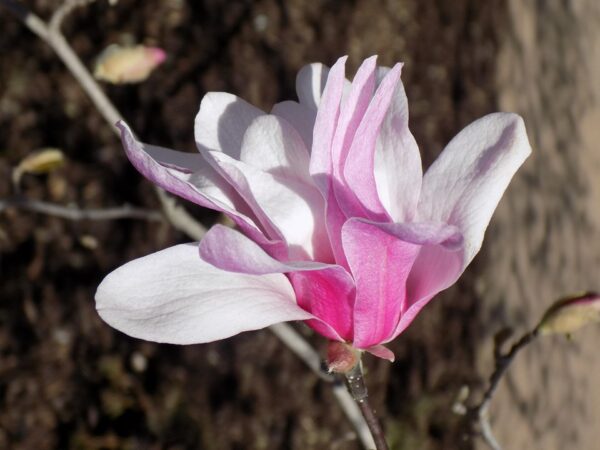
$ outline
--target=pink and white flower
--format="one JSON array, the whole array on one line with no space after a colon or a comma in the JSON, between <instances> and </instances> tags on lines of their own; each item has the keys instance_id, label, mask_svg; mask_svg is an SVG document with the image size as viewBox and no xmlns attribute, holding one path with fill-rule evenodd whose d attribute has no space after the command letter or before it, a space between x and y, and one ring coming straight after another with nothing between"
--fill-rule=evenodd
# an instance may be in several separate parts
<instances>
[{"instance_id":1,"label":"pink and white flower","mask_svg":"<svg viewBox=\"0 0 600 450\"><path fill-rule=\"evenodd\" d=\"M454 284L481 247L485 229L509 181L531 152L522 119L513 113L494 113L479 119L458 134L423 175L418 147L408 127L408 104L400 78L401 63L391 68L377 67L375 56L364 61L351 83L345 78L345 56L330 69L318 63L304 67L297 76L298 101L279 102L268 115L232 94L211 92L204 97L195 122L195 136L199 153L184 153L138 142L126 124L119 124L125 149L133 165L154 184L199 205L223 212L235 222L237 230L220 225L213 226L199 244L177 245L126 264L105 277L96 294L98 312L108 324L132 336L153 341L180 344L205 343L284 321L301 320L328 339L350 343L354 347L392 360L393 356L383 345L402 333L434 295Z\"/></svg>"}]
</instances>

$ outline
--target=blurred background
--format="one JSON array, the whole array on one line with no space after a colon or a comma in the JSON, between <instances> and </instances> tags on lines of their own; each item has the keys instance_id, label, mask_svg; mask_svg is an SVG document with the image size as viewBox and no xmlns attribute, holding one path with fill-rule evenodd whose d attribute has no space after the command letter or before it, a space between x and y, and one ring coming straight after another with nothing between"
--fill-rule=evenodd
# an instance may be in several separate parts
<instances>
[{"instance_id":1,"label":"blurred background","mask_svg":"<svg viewBox=\"0 0 600 450\"><path fill-rule=\"evenodd\" d=\"M452 405L462 385L477 391L493 369L492 344L494 333L507 324L519 334L533 326L550 302L572 291L600 288L598 268L600 261L600 106L600 6L593 0L518 1L298 0L117 1L114 6L99 0L76 10L63 22L64 35L90 69L101 50L114 43L139 43L164 48L168 59L144 83L102 87L143 141L194 152L193 121L203 95L209 91L229 91L268 111L275 102L295 97L295 73L306 63L317 61L330 65L341 55L348 54L350 75L365 57L378 53L382 65L405 62L402 76L409 100L411 126L427 166L461 128L484 114L502 109L523 114L534 153L516 176L493 219L482 250L458 285L441 294L391 346L398 359L394 364L366 357L370 393L393 449L483 449L479 441L466 438L462 418L452 413ZM183 347L146 343L116 332L102 322L94 310L94 291L105 274L127 261L189 239L163 222L142 220L72 221L11 207L0 210L0 449L360 449L327 384L319 380L268 330L246 333L218 343ZM61 149L67 157L64 167L43 175L23 175L20 192L27 198L86 208L104 208L129 204L157 211L161 208L152 187L129 164L116 137L54 52L0 4L0 200L14 197L11 171L32 151L49 147ZM600 399L598 342L600 330L591 327L569 341L555 337L538 341L520 355L492 406L492 425L508 449L595 449L600 439ZM46 20L61 1L35 0L22 3ZM214 213L192 205L184 206L207 227L220 219ZM321 352L325 342L303 326L295 327Z\"/></svg>"}]
</instances>

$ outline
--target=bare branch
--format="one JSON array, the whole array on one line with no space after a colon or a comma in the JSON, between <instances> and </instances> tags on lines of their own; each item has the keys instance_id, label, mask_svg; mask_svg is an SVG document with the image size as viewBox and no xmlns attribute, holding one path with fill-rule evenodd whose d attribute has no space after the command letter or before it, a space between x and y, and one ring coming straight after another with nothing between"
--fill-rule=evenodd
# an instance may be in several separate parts
<instances>
[{"instance_id":1,"label":"bare branch","mask_svg":"<svg viewBox=\"0 0 600 450\"><path fill-rule=\"evenodd\" d=\"M480 402L468 409L467 416L470 421L473 428L479 427L479 433L488 446L493 450L501 450L501 447L494 435L489 419L489 408L490 404L502 378L506 373L518 352L532 342L538 335L537 327L526 333L516 342L512 346L506 353L502 353L500 348L495 348L494 352L495 358L495 369L490 376L487 389L486 389Z\"/></svg>"},{"instance_id":2,"label":"bare branch","mask_svg":"<svg viewBox=\"0 0 600 450\"><path fill-rule=\"evenodd\" d=\"M158 211L136 208L129 205L125 205L121 207L97 209L81 209L75 206L67 206L41 201L27 199L23 197L15 197L4 200L0 200L0 212L11 207L61 218L74 221L80 221L85 220L98 221L124 219L140 219L150 221L164 221L163 215Z\"/></svg>"},{"instance_id":3,"label":"bare branch","mask_svg":"<svg viewBox=\"0 0 600 450\"><path fill-rule=\"evenodd\" d=\"M180 203L176 201L176 199L168 194L163 190L155 186L155 191L161 203L162 211L168 219L169 223L177 229L181 231L189 237L196 241L200 241L206 233L206 228L189 214Z\"/></svg>"},{"instance_id":4,"label":"bare branch","mask_svg":"<svg viewBox=\"0 0 600 450\"><path fill-rule=\"evenodd\" d=\"M49 22L49 28L52 32L57 34L60 33L61 26L64 20L71 12L77 8L86 6L91 4L97 0L65 0L60 7L55 10Z\"/></svg>"}]
</instances>

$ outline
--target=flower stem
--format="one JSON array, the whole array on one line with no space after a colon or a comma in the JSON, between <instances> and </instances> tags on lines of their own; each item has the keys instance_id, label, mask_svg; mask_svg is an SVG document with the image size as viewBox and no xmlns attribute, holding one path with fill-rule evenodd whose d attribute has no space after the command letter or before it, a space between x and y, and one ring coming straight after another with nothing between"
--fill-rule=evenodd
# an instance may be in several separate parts
<instances>
[{"instance_id":1,"label":"flower stem","mask_svg":"<svg viewBox=\"0 0 600 450\"><path fill-rule=\"evenodd\" d=\"M347 382L348 389L359 408L366 421L375 442L376 450L389 450L384 434L379 421L368 401L368 391L364 379L362 369L362 364L359 362L355 367L345 374Z\"/></svg>"}]
</instances>

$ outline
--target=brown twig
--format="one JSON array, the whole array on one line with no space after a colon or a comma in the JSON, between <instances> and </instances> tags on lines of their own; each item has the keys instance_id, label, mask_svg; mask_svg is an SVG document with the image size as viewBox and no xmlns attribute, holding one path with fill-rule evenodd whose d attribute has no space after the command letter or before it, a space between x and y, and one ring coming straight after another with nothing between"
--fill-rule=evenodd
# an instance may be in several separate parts
<instances>
[{"instance_id":1,"label":"brown twig","mask_svg":"<svg viewBox=\"0 0 600 450\"><path fill-rule=\"evenodd\" d=\"M61 218L74 221L89 220L97 221L123 219L139 219L151 221L164 221L163 215L158 211L136 208L129 205L125 205L121 207L94 209L82 209L75 206L65 206L53 203L29 199L22 197L14 197L8 199L0 200L0 212L11 207Z\"/></svg>"},{"instance_id":2,"label":"brown twig","mask_svg":"<svg viewBox=\"0 0 600 450\"><path fill-rule=\"evenodd\" d=\"M516 341L506 353L502 353L499 347L494 350L495 360L495 368L489 379L487 388L484 393L480 402L468 409L467 416L474 428L478 425L480 435L489 447L494 450L501 450L501 446L495 437L489 419L489 410L490 404L502 378L503 378L518 352L532 342L538 335L537 328L525 333L517 342Z\"/></svg>"},{"instance_id":3,"label":"brown twig","mask_svg":"<svg viewBox=\"0 0 600 450\"><path fill-rule=\"evenodd\" d=\"M346 375L347 385L352 397L358 406L367 424L372 436L373 436L376 450L388 450L389 448L379 421L368 401L368 392L362 371L362 365L359 361Z\"/></svg>"}]
</instances>

